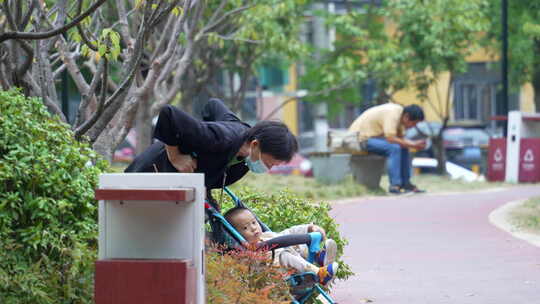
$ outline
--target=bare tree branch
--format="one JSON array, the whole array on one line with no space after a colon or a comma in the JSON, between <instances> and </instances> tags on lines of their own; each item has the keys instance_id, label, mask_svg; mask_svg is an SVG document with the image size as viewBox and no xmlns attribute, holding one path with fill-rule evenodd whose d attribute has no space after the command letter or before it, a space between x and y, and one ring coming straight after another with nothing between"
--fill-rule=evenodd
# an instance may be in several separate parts
<instances>
[{"instance_id":1,"label":"bare tree branch","mask_svg":"<svg viewBox=\"0 0 540 304\"><path fill-rule=\"evenodd\" d=\"M100 61L100 63L97 72L95 73L91 83L87 90L81 94L82 98L78 109L75 121L73 125L77 130L81 129L82 120L84 111L89 104L96 101L96 96L95 91L100 80L106 72L106 69L108 65L107 59ZM77 133L76 131L76 135L79 136Z\"/></svg>"},{"instance_id":2,"label":"bare tree branch","mask_svg":"<svg viewBox=\"0 0 540 304\"><path fill-rule=\"evenodd\" d=\"M93 65L93 61L86 61L83 65L88 68L91 72L92 74L96 74L98 69L96 67L94 63ZM109 92L113 92L117 90L118 89L118 85L109 77L108 79L108 83L107 87L109 91Z\"/></svg>"},{"instance_id":3,"label":"bare tree branch","mask_svg":"<svg viewBox=\"0 0 540 304\"><path fill-rule=\"evenodd\" d=\"M3 1L2 5L3 5L6 16L7 21L11 29L15 31L17 30L17 26L15 22L14 18L12 14L11 9L9 6L10 1Z\"/></svg>"},{"instance_id":4,"label":"bare tree branch","mask_svg":"<svg viewBox=\"0 0 540 304\"><path fill-rule=\"evenodd\" d=\"M37 0L31 0L30 6L29 7L27 11L20 24L20 28L19 30L23 31L29 23L32 15L36 7Z\"/></svg>"},{"instance_id":5,"label":"bare tree branch","mask_svg":"<svg viewBox=\"0 0 540 304\"><path fill-rule=\"evenodd\" d=\"M249 43L254 44L260 44L264 43L260 40L253 40L241 38L237 38L233 37L235 34L228 35L226 36L220 35L218 34L217 36L224 40L237 41Z\"/></svg>"},{"instance_id":6,"label":"bare tree branch","mask_svg":"<svg viewBox=\"0 0 540 304\"><path fill-rule=\"evenodd\" d=\"M222 0L220 3L219 7L215 10L213 14L210 18L208 22L208 24L212 24L216 22L216 20L218 17L222 12L225 6L228 2L227 0Z\"/></svg>"},{"instance_id":7,"label":"bare tree branch","mask_svg":"<svg viewBox=\"0 0 540 304\"><path fill-rule=\"evenodd\" d=\"M65 32L76 25L91 14L104 3L108 0L97 0L89 9L77 17L66 25L56 29L44 32L38 32L34 33L26 32L7 32L0 35L0 43L12 39L20 39L37 40L49 38Z\"/></svg>"},{"instance_id":8,"label":"bare tree branch","mask_svg":"<svg viewBox=\"0 0 540 304\"><path fill-rule=\"evenodd\" d=\"M107 81L108 75L107 73L108 61L106 57L101 59L103 63L100 66L104 76L101 77L102 81L101 93L100 96L97 109L90 119L89 119L75 129L74 134L75 134L75 138L80 139L82 135L86 133L95 123L102 114L104 109L105 104Z\"/></svg>"},{"instance_id":9,"label":"bare tree branch","mask_svg":"<svg viewBox=\"0 0 540 304\"><path fill-rule=\"evenodd\" d=\"M152 62L152 66L146 79L143 86L139 89L146 92L152 87L154 87L157 80L160 76L160 72L165 64L171 64L170 59L174 53L177 46L177 42L183 23L185 19L181 17L175 24L172 34L170 37L169 42L165 51L162 55Z\"/></svg>"},{"instance_id":10,"label":"bare tree branch","mask_svg":"<svg viewBox=\"0 0 540 304\"><path fill-rule=\"evenodd\" d=\"M243 6L225 13L224 15L214 22L204 27L201 31L202 34L212 31L219 26L229 18L229 17L244 11L251 8L255 6L255 4L251 5L249 5Z\"/></svg>"},{"instance_id":11,"label":"bare tree branch","mask_svg":"<svg viewBox=\"0 0 540 304\"><path fill-rule=\"evenodd\" d=\"M169 37L169 33L171 26L171 24L178 18L175 18L172 14L168 19L160 38L158 43L157 43L153 53L152 54L150 58L153 60L155 59L165 46ZM184 18L186 17L182 17L180 18Z\"/></svg>"},{"instance_id":12,"label":"bare tree branch","mask_svg":"<svg viewBox=\"0 0 540 304\"><path fill-rule=\"evenodd\" d=\"M15 23L17 26L17 30L22 30L19 26L21 21L22 15L22 1L15 1Z\"/></svg>"},{"instance_id":13,"label":"bare tree branch","mask_svg":"<svg viewBox=\"0 0 540 304\"><path fill-rule=\"evenodd\" d=\"M2 68L2 64L1 63L3 61L0 57L0 86L1 85L3 90L7 90L11 87L9 83L8 84L8 79L9 79L6 73L4 68Z\"/></svg>"},{"instance_id":14,"label":"bare tree branch","mask_svg":"<svg viewBox=\"0 0 540 304\"><path fill-rule=\"evenodd\" d=\"M63 122L67 122L67 119L62 111L56 102L53 101L47 96L44 97L43 101L48 110L52 113L58 115Z\"/></svg>"},{"instance_id":15,"label":"bare tree branch","mask_svg":"<svg viewBox=\"0 0 540 304\"><path fill-rule=\"evenodd\" d=\"M79 67L74 59L74 56L68 53L67 47L67 43L64 39L60 39L60 44L58 48L62 59L67 68L79 91L83 94L88 94L90 88L88 82L84 78Z\"/></svg>"},{"instance_id":16,"label":"bare tree branch","mask_svg":"<svg viewBox=\"0 0 540 304\"><path fill-rule=\"evenodd\" d=\"M53 73L53 78L56 79L58 78L56 77L59 77L61 73L65 71L67 67L66 66L65 64L61 64Z\"/></svg>"},{"instance_id":17,"label":"bare tree branch","mask_svg":"<svg viewBox=\"0 0 540 304\"><path fill-rule=\"evenodd\" d=\"M169 6L162 10L161 11L154 19L150 26L153 27L157 26L158 24L162 22L164 18L168 15L171 15L172 10L174 9L179 2L180 1L176 0L175 1L169 4ZM164 2L160 2L160 4L162 3Z\"/></svg>"},{"instance_id":18,"label":"bare tree branch","mask_svg":"<svg viewBox=\"0 0 540 304\"><path fill-rule=\"evenodd\" d=\"M126 9L125 2L124 0L116 0L116 4L118 16L119 19L118 24L120 24L120 29L119 31L124 42L128 47L132 47L132 38L129 26L128 19L128 14Z\"/></svg>"},{"instance_id":19,"label":"bare tree branch","mask_svg":"<svg viewBox=\"0 0 540 304\"><path fill-rule=\"evenodd\" d=\"M105 101L103 113L92 127L85 133L90 137L91 142L95 142L106 126L117 113L130 87L132 86L134 77L139 69L139 64L143 54L143 46L146 41L148 35L152 29L148 25L152 23L150 16L153 16L152 9L153 1L147 1L145 5L143 16L143 20L140 24L133 55L127 65L127 73L123 81L115 92ZM116 102L118 100L121 102Z\"/></svg>"},{"instance_id":20,"label":"bare tree branch","mask_svg":"<svg viewBox=\"0 0 540 304\"><path fill-rule=\"evenodd\" d=\"M31 65L34 59L34 52L31 46L26 42L21 40L17 40L17 42L25 52L26 56L22 65L18 68L17 67L16 74L17 78L21 79L26 72L31 68Z\"/></svg>"}]
</instances>

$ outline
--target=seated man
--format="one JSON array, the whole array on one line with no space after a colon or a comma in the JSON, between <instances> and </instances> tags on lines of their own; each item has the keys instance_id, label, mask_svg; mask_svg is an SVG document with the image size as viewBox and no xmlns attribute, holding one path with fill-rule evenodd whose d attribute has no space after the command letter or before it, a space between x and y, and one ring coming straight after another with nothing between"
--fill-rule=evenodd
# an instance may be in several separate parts
<instances>
[{"instance_id":1,"label":"seated man","mask_svg":"<svg viewBox=\"0 0 540 304\"><path fill-rule=\"evenodd\" d=\"M417 105L402 106L394 103L387 103L370 108L361 114L353 123L348 130L354 132L359 132L359 140L364 142L365 149L371 153L385 156L389 159L387 165L390 182L389 192L395 194L399 194L411 191L416 192L423 192L410 182L411 172L411 163L408 148L421 149L425 148L425 140L409 140L404 138L404 129L411 128L415 126L419 122L424 120L424 113L421 107Z\"/></svg>"},{"instance_id":2,"label":"seated man","mask_svg":"<svg viewBox=\"0 0 540 304\"><path fill-rule=\"evenodd\" d=\"M294 246L286 247L275 250L274 265L289 268L293 268L300 272L314 272L319 277L319 283L325 285L332 280L338 268L338 263L334 262L337 254L337 245L335 241L328 238L325 242L325 248L316 254L315 261L319 266L310 263L306 260L308 253L307 245ZM312 232L321 232L324 238L325 234L324 229L316 225L311 224L294 226L279 233L271 232L263 232L259 223L249 209L241 207L234 207L224 214L225 219L245 238L248 243L255 244L281 235L292 234L304 234Z\"/></svg>"}]
</instances>

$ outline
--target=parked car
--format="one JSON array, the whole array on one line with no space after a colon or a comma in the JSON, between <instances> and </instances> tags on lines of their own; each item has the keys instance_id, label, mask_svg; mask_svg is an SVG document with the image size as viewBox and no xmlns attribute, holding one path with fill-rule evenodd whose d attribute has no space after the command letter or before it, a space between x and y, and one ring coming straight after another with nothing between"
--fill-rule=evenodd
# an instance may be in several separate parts
<instances>
[{"instance_id":1,"label":"parked car","mask_svg":"<svg viewBox=\"0 0 540 304\"><path fill-rule=\"evenodd\" d=\"M478 165L483 169L484 163L484 152L487 147L489 141L490 135L481 124L462 124L450 124L443 132L443 144L446 151L448 160L466 168L472 169L473 165ZM407 130L405 137L411 139L416 139L425 138L425 136L433 136L439 132L442 125L436 122L421 122L414 128ZM429 139L426 149L416 153L416 156L423 157L434 157L433 147Z\"/></svg>"},{"instance_id":2,"label":"parked car","mask_svg":"<svg viewBox=\"0 0 540 304\"><path fill-rule=\"evenodd\" d=\"M136 135L134 130L132 128L122 143L118 146L114 152L113 157L113 162L127 163L131 163L135 157L135 153Z\"/></svg>"},{"instance_id":3,"label":"parked car","mask_svg":"<svg viewBox=\"0 0 540 304\"><path fill-rule=\"evenodd\" d=\"M291 174L302 175L308 177L313 176L312 166L310 161L306 158L301 155L302 154L297 153L293 157L290 162L281 165L273 166L268 173L273 174L289 175Z\"/></svg>"}]
</instances>

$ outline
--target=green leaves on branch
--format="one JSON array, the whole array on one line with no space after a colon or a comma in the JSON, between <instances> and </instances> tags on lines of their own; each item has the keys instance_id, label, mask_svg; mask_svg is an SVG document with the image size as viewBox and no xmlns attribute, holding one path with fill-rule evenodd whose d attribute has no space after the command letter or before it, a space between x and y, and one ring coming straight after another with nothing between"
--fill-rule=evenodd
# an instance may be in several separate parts
<instances>
[{"instance_id":1,"label":"green leaves on branch","mask_svg":"<svg viewBox=\"0 0 540 304\"><path fill-rule=\"evenodd\" d=\"M119 33L110 28L107 28L102 31L98 41L92 46L98 50L96 51L92 50L88 45L84 44L81 48L81 54L86 57L94 56L94 57L98 62L102 57L106 57L109 61L116 61L121 53L120 37ZM76 32L71 34L72 39L78 42L82 41L81 40L81 36Z\"/></svg>"},{"instance_id":2,"label":"green leaves on branch","mask_svg":"<svg viewBox=\"0 0 540 304\"><path fill-rule=\"evenodd\" d=\"M308 67L308 74L302 82L311 92L324 90L326 88L344 88L326 96L330 100L343 100L351 102L360 100L359 89L356 97L350 95L351 86L346 86L346 81L350 81L353 86L360 88L362 83L368 80L376 81L377 91L390 96L403 89L413 89L418 91L420 99L427 97L426 91L444 72L457 73L465 71L467 65L466 58L480 47L479 41L488 28L489 13L486 9L489 0L395 0L384 2L380 7L364 4L363 9L333 15L326 12L318 12L317 15L324 16L328 28L336 29L336 38L332 49L318 48L318 56L311 61L315 63Z\"/></svg>"},{"instance_id":3,"label":"green leaves on branch","mask_svg":"<svg viewBox=\"0 0 540 304\"><path fill-rule=\"evenodd\" d=\"M527 82L531 82L533 86L535 96L540 96L540 84L539 80L540 70L540 2L536 0L532 1L508 1L508 21L509 69L510 74L509 79L514 87L518 87ZM489 12L492 16L489 20L490 26L487 37L484 41L485 44L494 55L499 56L502 46L501 32L502 28L501 21L501 1L490 0ZM540 108L539 99L535 97L536 108L538 112Z\"/></svg>"},{"instance_id":4,"label":"green leaves on branch","mask_svg":"<svg viewBox=\"0 0 540 304\"><path fill-rule=\"evenodd\" d=\"M179 17L184 14L182 13L184 12L182 7L174 7L171 12L173 12L171 13L177 17Z\"/></svg>"},{"instance_id":5,"label":"green leaves on branch","mask_svg":"<svg viewBox=\"0 0 540 304\"><path fill-rule=\"evenodd\" d=\"M120 44L120 35L115 31L109 28L103 30L98 47L99 53L102 57L105 56L110 60L117 60L118 57L121 51Z\"/></svg>"},{"instance_id":6,"label":"green leaves on branch","mask_svg":"<svg viewBox=\"0 0 540 304\"><path fill-rule=\"evenodd\" d=\"M208 34L207 39L209 44L215 47L219 47L220 49L224 48L225 44L225 41L220 37L219 37L217 33L213 32Z\"/></svg>"}]
</instances>

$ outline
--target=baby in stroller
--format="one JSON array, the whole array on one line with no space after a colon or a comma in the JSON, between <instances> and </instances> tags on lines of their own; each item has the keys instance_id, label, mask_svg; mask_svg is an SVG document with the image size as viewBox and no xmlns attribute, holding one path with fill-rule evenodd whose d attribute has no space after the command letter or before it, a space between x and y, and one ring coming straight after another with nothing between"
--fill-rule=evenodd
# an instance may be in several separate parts
<instances>
[{"instance_id":1,"label":"baby in stroller","mask_svg":"<svg viewBox=\"0 0 540 304\"><path fill-rule=\"evenodd\" d=\"M307 262L308 249L306 245L298 245L280 248L275 250L274 265L289 268L293 268L300 272L311 272L316 273L320 284L325 285L332 280L338 268L338 263L335 262L337 251L337 245L335 241L331 239L325 239L324 248L315 254L315 262L317 265ZM320 232L324 237L325 233L324 229L316 225L310 224L293 226L281 232L277 233L268 231L263 232L259 223L251 211L244 207L237 206L227 211L224 215L225 219L245 238L248 243L254 244L283 235L294 234L304 234L314 232Z\"/></svg>"}]
</instances>

